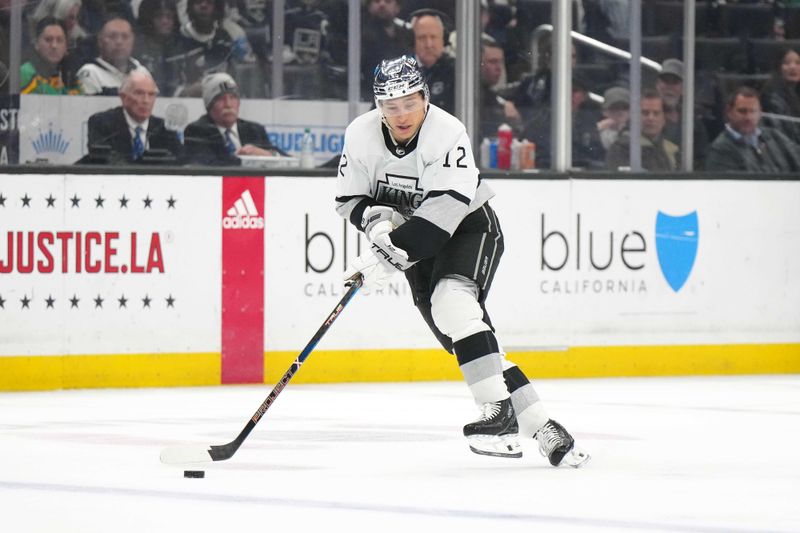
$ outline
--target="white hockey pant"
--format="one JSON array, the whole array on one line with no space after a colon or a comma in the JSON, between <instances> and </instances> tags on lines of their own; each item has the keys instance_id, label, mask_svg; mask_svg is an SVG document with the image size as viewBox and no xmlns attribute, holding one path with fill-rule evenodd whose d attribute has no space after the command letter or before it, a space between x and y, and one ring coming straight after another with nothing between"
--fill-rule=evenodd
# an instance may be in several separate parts
<instances>
[{"instance_id":1,"label":"white hockey pant","mask_svg":"<svg viewBox=\"0 0 800 533\"><path fill-rule=\"evenodd\" d=\"M503 376L503 358L491 328L483 320L484 312L478 300L478 289L473 281L458 277L447 277L438 281L431 298L431 313L436 327L443 333L452 339L461 370L478 405L508 398L509 394Z\"/></svg>"}]
</instances>

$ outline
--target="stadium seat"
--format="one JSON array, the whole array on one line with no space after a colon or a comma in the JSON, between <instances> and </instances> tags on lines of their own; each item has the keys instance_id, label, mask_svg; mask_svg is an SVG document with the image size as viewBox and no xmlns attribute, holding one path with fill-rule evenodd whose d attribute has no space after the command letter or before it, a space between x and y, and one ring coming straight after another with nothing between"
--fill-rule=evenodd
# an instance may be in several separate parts
<instances>
[{"instance_id":1,"label":"stadium seat","mask_svg":"<svg viewBox=\"0 0 800 533\"><path fill-rule=\"evenodd\" d=\"M676 36L672 35L657 35L653 36L642 36L642 56L660 63L665 59L672 57L678 57L681 51ZM619 48L630 51L629 39L616 39L613 45Z\"/></svg>"},{"instance_id":2,"label":"stadium seat","mask_svg":"<svg viewBox=\"0 0 800 533\"><path fill-rule=\"evenodd\" d=\"M517 0L517 23L520 27L528 30L532 30L542 24L552 24L552 0ZM572 17L573 21L573 28L578 28L578 11L573 1Z\"/></svg>"},{"instance_id":3,"label":"stadium seat","mask_svg":"<svg viewBox=\"0 0 800 533\"><path fill-rule=\"evenodd\" d=\"M775 67L780 59L779 57L786 48L790 48L794 50L800 50L800 39L789 39L781 41L777 41L771 38L756 38L748 40L750 48L749 53L751 67L751 71L755 73L770 73Z\"/></svg>"},{"instance_id":4,"label":"stadium seat","mask_svg":"<svg viewBox=\"0 0 800 533\"><path fill-rule=\"evenodd\" d=\"M696 69L702 69L710 71L717 71L721 70L735 72L745 72L747 68L746 48L742 39L730 37L695 37L695 61Z\"/></svg>"},{"instance_id":5,"label":"stadium seat","mask_svg":"<svg viewBox=\"0 0 800 533\"><path fill-rule=\"evenodd\" d=\"M800 39L800 5L795 7L789 7L785 8L783 15L785 23L786 37L792 39Z\"/></svg>"},{"instance_id":6,"label":"stadium seat","mask_svg":"<svg viewBox=\"0 0 800 533\"><path fill-rule=\"evenodd\" d=\"M646 2L646 4L651 4L644 16L653 18L649 23L652 27L653 34L664 34L683 35L683 2L673 1L657 1L655 2ZM697 35L705 35L708 22L708 6L705 2L699 1L695 7L695 28Z\"/></svg>"},{"instance_id":7,"label":"stadium seat","mask_svg":"<svg viewBox=\"0 0 800 533\"><path fill-rule=\"evenodd\" d=\"M751 74L721 73L714 74L720 97L720 101L723 110L728 96L738 88L742 86L748 86L757 90L761 89L770 76L766 74Z\"/></svg>"},{"instance_id":8,"label":"stadium seat","mask_svg":"<svg viewBox=\"0 0 800 533\"><path fill-rule=\"evenodd\" d=\"M720 27L724 34L731 37L737 36L764 37L771 35L773 28L775 16L774 8L770 5L764 4L736 4L728 3L720 6Z\"/></svg>"},{"instance_id":9,"label":"stadium seat","mask_svg":"<svg viewBox=\"0 0 800 533\"><path fill-rule=\"evenodd\" d=\"M590 91L601 95L606 89L614 85L617 78L617 72L615 68L610 68L610 65L599 63L577 63L573 69L574 76L587 81Z\"/></svg>"}]
</instances>

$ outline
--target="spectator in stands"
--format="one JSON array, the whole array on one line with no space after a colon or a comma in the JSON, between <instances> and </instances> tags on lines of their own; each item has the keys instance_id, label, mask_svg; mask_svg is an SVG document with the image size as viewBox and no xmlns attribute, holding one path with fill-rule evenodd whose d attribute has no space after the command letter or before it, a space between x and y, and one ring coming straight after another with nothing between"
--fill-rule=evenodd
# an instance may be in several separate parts
<instances>
[{"instance_id":1,"label":"spectator in stands","mask_svg":"<svg viewBox=\"0 0 800 533\"><path fill-rule=\"evenodd\" d=\"M119 94L122 105L109 110L96 113L88 119L88 146L89 154L110 164L156 162L169 164L178 161L182 156L182 148L177 133L166 129L164 119L151 115L158 92L156 84L149 72L142 70L134 70L125 77L119 89Z\"/></svg>"},{"instance_id":2,"label":"spectator in stands","mask_svg":"<svg viewBox=\"0 0 800 533\"><path fill-rule=\"evenodd\" d=\"M250 62L251 58L265 65L271 52L269 44L269 39L272 23L271 19L272 9L271 3L264 0L228 0L226 4L226 15L223 20L223 24L244 52L244 62Z\"/></svg>"},{"instance_id":3,"label":"spectator in stands","mask_svg":"<svg viewBox=\"0 0 800 533\"><path fill-rule=\"evenodd\" d=\"M74 73L68 68L67 53L67 36L66 29L63 23L54 17L43 17L36 25L35 56L20 67L20 93L25 94L47 94L54 95L81 94L81 88Z\"/></svg>"},{"instance_id":4,"label":"spectator in stands","mask_svg":"<svg viewBox=\"0 0 800 533\"><path fill-rule=\"evenodd\" d=\"M455 112L455 61L445 50L449 20L444 13L429 9L422 9L411 14L411 23L414 34L416 59L429 87L430 93L430 102L451 114Z\"/></svg>"},{"instance_id":5,"label":"spectator in stands","mask_svg":"<svg viewBox=\"0 0 800 533\"><path fill-rule=\"evenodd\" d=\"M256 60L253 50L242 24L250 24L251 20L255 22L250 16L264 16L264 10L259 10L246 5L244 0L223 0L221 8L222 18L218 22L230 37L233 44L233 59L237 62L250 63ZM191 20L189 13L189 0L177 0L177 9L181 31L185 29Z\"/></svg>"},{"instance_id":6,"label":"spectator in stands","mask_svg":"<svg viewBox=\"0 0 800 533\"><path fill-rule=\"evenodd\" d=\"M571 84L572 149L574 166L579 167L600 168L604 166L604 150L600 140L596 125L601 116L599 106L590 99L585 81L577 77L573 77ZM536 167L541 168L549 168L551 164L551 135L552 113L551 105L548 101L537 106L523 114L523 123L522 132L519 136L535 143L536 147Z\"/></svg>"},{"instance_id":7,"label":"spectator in stands","mask_svg":"<svg viewBox=\"0 0 800 533\"><path fill-rule=\"evenodd\" d=\"M409 20L414 12L423 9L434 9L442 13L452 21L455 17L455 2L458 0L404 0L400 14L400 17Z\"/></svg>"},{"instance_id":8,"label":"spectator in stands","mask_svg":"<svg viewBox=\"0 0 800 533\"><path fill-rule=\"evenodd\" d=\"M268 156L281 154L285 155L270 142L266 131L263 125L239 118L240 103L239 88L231 76L225 73L214 73L203 78L203 101L208 112L187 126L184 133L186 161L202 165L241 165L241 160L238 156L255 155Z\"/></svg>"},{"instance_id":9,"label":"spectator in stands","mask_svg":"<svg viewBox=\"0 0 800 533\"><path fill-rule=\"evenodd\" d=\"M486 31L489 25L492 21L492 15L496 10L504 14L500 16L508 15L504 23L511 24L516 23L511 14L511 7L506 4L502 5L494 3L490 6L487 0L480 0L480 11L479 16L481 32L480 36L481 42L485 39L497 41L505 51L505 44L507 40L506 28L500 27L500 20L495 21L496 37ZM457 54L457 32L454 28L452 31L446 32L448 36L445 46L449 54L455 57ZM505 68L501 77L502 82L506 83ZM499 0L503 2L508 0Z\"/></svg>"},{"instance_id":10,"label":"spectator in stands","mask_svg":"<svg viewBox=\"0 0 800 533\"><path fill-rule=\"evenodd\" d=\"M539 66L536 72L525 75L517 82L509 86L511 98L521 113L524 121L529 121L531 116L537 113L540 108L544 106L550 107L551 97L551 44L549 36L540 43L540 57ZM572 67L575 68L577 57L576 50L573 44L571 51L571 57Z\"/></svg>"},{"instance_id":11,"label":"spectator in stands","mask_svg":"<svg viewBox=\"0 0 800 533\"><path fill-rule=\"evenodd\" d=\"M601 143L606 151L608 150L617 138L622 130L628 127L628 123L630 115L630 101L628 89L621 87L611 87L605 91L602 107L602 114L604 118L597 122L597 128Z\"/></svg>"},{"instance_id":12,"label":"spectator in stands","mask_svg":"<svg viewBox=\"0 0 800 533\"><path fill-rule=\"evenodd\" d=\"M491 36L501 47L505 49L508 41L508 33L516 26L515 7L513 2L493 0L491 3L487 0L481 0L481 10L480 12L482 32Z\"/></svg>"},{"instance_id":13,"label":"spectator in stands","mask_svg":"<svg viewBox=\"0 0 800 533\"><path fill-rule=\"evenodd\" d=\"M361 48L361 65L362 99L372 100L372 85L374 78L374 71L383 59L410 54L413 41L413 32L408 29L403 21L397 17L401 7L400 0L367 0L366 11L362 19Z\"/></svg>"},{"instance_id":14,"label":"spectator in stands","mask_svg":"<svg viewBox=\"0 0 800 533\"><path fill-rule=\"evenodd\" d=\"M319 0L300 0L297 6L286 10L285 17L286 42L291 48L293 62L303 65L315 65L328 61L330 55L328 50L327 35L329 24L327 14L318 7Z\"/></svg>"},{"instance_id":15,"label":"spectator in stands","mask_svg":"<svg viewBox=\"0 0 800 533\"><path fill-rule=\"evenodd\" d=\"M182 77L185 84L179 91L182 96L201 96L202 91L201 81L206 74L218 72L232 72L235 63L249 61L246 49L239 46L224 24L225 6L224 0L188 0L186 5L188 22L181 27L182 40L179 49L183 55Z\"/></svg>"},{"instance_id":16,"label":"spectator in stands","mask_svg":"<svg viewBox=\"0 0 800 533\"><path fill-rule=\"evenodd\" d=\"M230 19L234 22L238 24L243 28L262 27L270 23L272 6L265 0L228 0L226 7L226 19Z\"/></svg>"},{"instance_id":17,"label":"spectator in stands","mask_svg":"<svg viewBox=\"0 0 800 533\"><path fill-rule=\"evenodd\" d=\"M658 92L652 89L648 89L643 92L641 99L641 161L643 169L651 171L674 171L678 169L680 159L678 146L664 138L663 132L665 127L664 102ZM606 161L607 167L612 170L630 166L630 130L624 129L607 152Z\"/></svg>"},{"instance_id":18,"label":"spectator in stands","mask_svg":"<svg viewBox=\"0 0 800 533\"><path fill-rule=\"evenodd\" d=\"M506 123L519 132L521 124L521 117L513 102L500 97L493 88L499 81L503 70L504 60L504 53L502 47L490 37L482 39L482 47L480 81L480 110L481 114L480 129L480 138L495 136L500 125Z\"/></svg>"},{"instance_id":19,"label":"spectator in stands","mask_svg":"<svg viewBox=\"0 0 800 533\"><path fill-rule=\"evenodd\" d=\"M82 5L81 0L42 0L37 6L30 16L29 21L31 24L31 32L35 35L35 28L39 21L46 17L53 17L63 22L66 30L67 38L67 47L68 53L73 53L79 41L87 37L87 33L81 26L78 21L78 15Z\"/></svg>"},{"instance_id":20,"label":"spectator in stands","mask_svg":"<svg viewBox=\"0 0 800 533\"><path fill-rule=\"evenodd\" d=\"M785 48L780 55L779 65L773 72L771 78L763 87L761 101L764 112L784 116L784 120L777 117L764 117L764 124L778 129L794 142L800 145L800 49Z\"/></svg>"},{"instance_id":21,"label":"spectator in stands","mask_svg":"<svg viewBox=\"0 0 800 533\"><path fill-rule=\"evenodd\" d=\"M603 115L601 105L594 101L589 96L588 83L581 77L573 76L572 83L571 111L572 115L572 159L574 167L593 169L605 169L605 159L606 151L601 141L597 125Z\"/></svg>"},{"instance_id":22,"label":"spectator in stands","mask_svg":"<svg viewBox=\"0 0 800 533\"><path fill-rule=\"evenodd\" d=\"M347 9L343 9L344 5L340 0L300 0L295 2L296 7L285 10L286 44L284 48L284 62L293 64L286 79L284 89L301 98L320 99L347 99Z\"/></svg>"},{"instance_id":23,"label":"spectator in stands","mask_svg":"<svg viewBox=\"0 0 800 533\"><path fill-rule=\"evenodd\" d=\"M601 16L607 24L605 30L610 37L614 39L627 39L630 35L630 0L594 0Z\"/></svg>"},{"instance_id":24,"label":"spectator in stands","mask_svg":"<svg viewBox=\"0 0 800 533\"><path fill-rule=\"evenodd\" d=\"M46 16L51 16L60 20L64 23L67 33L67 57L74 69L90 61L98 55L96 39L96 34L90 34L85 27L81 25L79 18L84 8L81 0L42 0L28 18L28 25L26 29L29 35L35 35L35 29L37 22Z\"/></svg>"},{"instance_id":25,"label":"spectator in stands","mask_svg":"<svg viewBox=\"0 0 800 533\"><path fill-rule=\"evenodd\" d=\"M726 127L713 142L707 155L705 169L711 171L737 171L775 173L800 171L800 147L778 130L765 126L759 126L761 111L759 94L755 89L748 87L741 87L731 94L726 105Z\"/></svg>"},{"instance_id":26,"label":"spectator in stands","mask_svg":"<svg viewBox=\"0 0 800 533\"><path fill-rule=\"evenodd\" d=\"M91 95L117 95L125 75L135 71L143 71L149 73L145 67L131 55L134 44L134 35L132 27L128 20L119 16L112 16L102 27L98 36L97 41L100 55L91 62L85 64L78 70L78 76L82 85L84 94Z\"/></svg>"},{"instance_id":27,"label":"spectator in stands","mask_svg":"<svg viewBox=\"0 0 800 533\"><path fill-rule=\"evenodd\" d=\"M95 35L99 33L108 19L114 16L118 16L132 23L134 19L131 6L131 0L81 0L82 4L78 19L80 24L89 35Z\"/></svg>"},{"instance_id":28,"label":"spectator in stands","mask_svg":"<svg viewBox=\"0 0 800 533\"><path fill-rule=\"evenodd\" d=\"M664 137L681 148L682 134L683 73L683 62L677 59L672 58L665 60L662 64L662 69L657 78L655 87L662 97L664 104L666 123L664 130ZM694 135L693 140L693 159L695 168L702 168L703 160L709 144L708 134L699 113L695 109L693 124Z\"/></svg>"},{"instance_id":29,"label":"spectator in stands","mask_svg":"<svg viewBox=\"0 0 800 533\"><path fill-rule=\"evenodd\" d=\"M180 83L179 67L176 52L178 50L180 37L178 25L178 18L174 0L142 0L139 6L138 15L138 31L134 49L134 54L142 64L148 69L155 80L161 94L169 96L174 95Z\"/></svg>"}]
</instances>

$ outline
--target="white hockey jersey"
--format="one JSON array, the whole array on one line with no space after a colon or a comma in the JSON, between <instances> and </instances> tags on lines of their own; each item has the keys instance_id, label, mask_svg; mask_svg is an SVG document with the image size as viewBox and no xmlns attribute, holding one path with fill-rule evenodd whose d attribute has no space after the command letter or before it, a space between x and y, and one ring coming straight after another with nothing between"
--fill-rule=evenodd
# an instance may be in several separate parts
<instances>
[{"instance_id":1,"label":"white hockey jersey","mask_svg":"<svg viewBox=\"0 0 800 533\"><path fill-rule=\"evenodd\" d=\"M83 93L87 95L116 95L121 85L126 73L121 71L113 65L100 57L97 57L92 61L83 65L78 71L77 75L82 85ZM137 70L149 72L137 59L130 58L128 64L128 73Z\"/></svg>"},{"instance_id":2,"label":"white hockey jersey","mask_svg":"<svg viewBox=\"0 0 800 533\"><path fill-rule=\"evenodd\" d=\"M360 229L362 212L370 205L385 205L393 207L406 218L407 222L389 234L392 242L407 252L410 260L414 261L435 255L454 233L463 219L495 195L487 183L481 180L474 159L469 138L462 123L456 118L431 104L417 136L405 145L395 143L382 123L380 111L375 109L356 118L346 129L344 147L338 171L336 201L337 212Z\"/></svg>"}]
</instances>

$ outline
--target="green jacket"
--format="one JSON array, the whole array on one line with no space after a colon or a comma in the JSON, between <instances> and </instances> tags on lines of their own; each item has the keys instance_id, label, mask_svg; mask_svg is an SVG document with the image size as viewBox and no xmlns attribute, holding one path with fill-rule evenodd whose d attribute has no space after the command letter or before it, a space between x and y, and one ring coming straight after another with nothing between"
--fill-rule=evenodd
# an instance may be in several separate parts
<instances>
[{"instance_id":1,"label":"green jacket","mask_svg":"<svg viewBox=\"0 0 800 533\"><path fill-rule=\"evenodd\" d=\"M678 171L680 160L680 151L678 146L662 136L652 140L644 136L641 137L641 162L643 170L654 171ZM630 163L630 134L627 129L622 131L613 144L609 147L606 157L606 166L613 171L621 167L628 167Z\"/></svg>"},{"instance_id":2,"label":"green jacket","mask_svg":"<svg viewBox=\"0 0 800 533\"><path fill-rule=\"evenodd\" d=\"M21 94L71 95L83 93L77 79L72 83L65 83L60 66L54 68L42 61L38 57L25 63L20 68L20 90Z\"/></svg>"}]
</instances>

